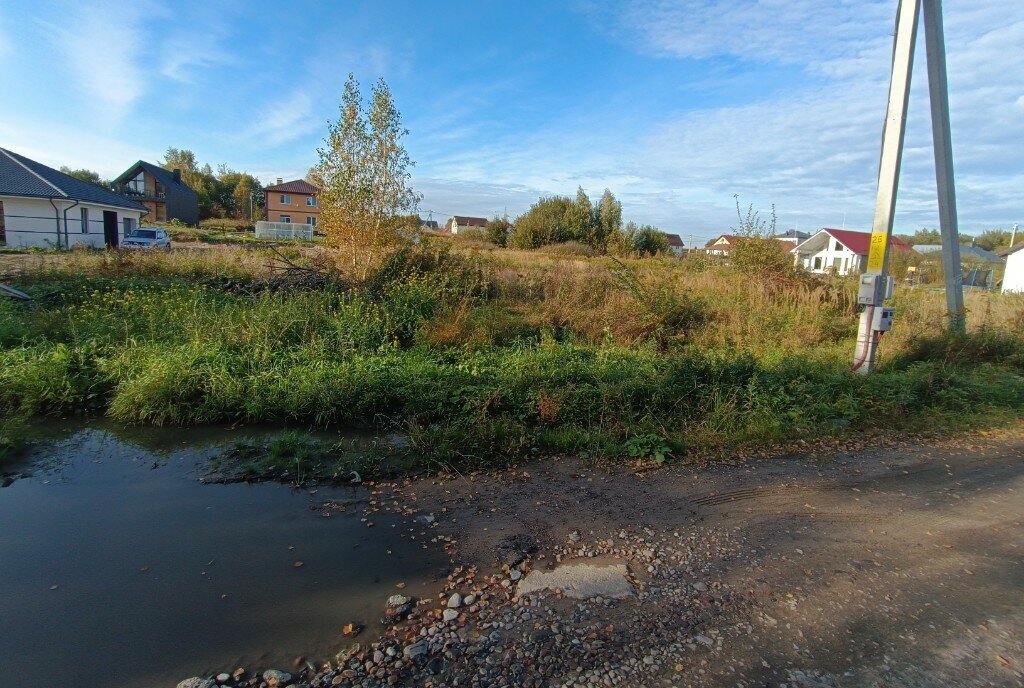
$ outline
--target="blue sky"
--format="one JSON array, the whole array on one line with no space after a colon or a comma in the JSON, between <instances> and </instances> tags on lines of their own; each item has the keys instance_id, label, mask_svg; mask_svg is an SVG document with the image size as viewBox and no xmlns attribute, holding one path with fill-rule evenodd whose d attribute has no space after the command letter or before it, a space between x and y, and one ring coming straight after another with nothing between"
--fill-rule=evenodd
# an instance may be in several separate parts
<instances>
[{"instance_id":1,"label":"blue sky","mask_svg":"<svg viewBox=\"0 0 1024 688\"><path fill-rule=\"evenodd\" d=\"M519 213L541 194L572 194L580 184L595 198L608 186L622 199L626 217L704 239L735 225L734 197L764 209L775 203L781 228L867 227L871 219L881 124L884 114L895 0L571 0L564 2L217 2L37 2L6 0L0 7L0 77L6 106L0 109L0 145L53 165L85 166L113 176L139 158L157 161L168 146L191 148L202 161L248 171L267 181L302 176L312 162L349 71L367 88L382 75L391 86L411 134L407 140L423 210L436 215ZM953 125L963 230L975 232L1024 220L1024 9L1018 0L946 0ZM918 66L897 224L904 232L937 222L923 63Z\"/></svg>"}]
</instances>

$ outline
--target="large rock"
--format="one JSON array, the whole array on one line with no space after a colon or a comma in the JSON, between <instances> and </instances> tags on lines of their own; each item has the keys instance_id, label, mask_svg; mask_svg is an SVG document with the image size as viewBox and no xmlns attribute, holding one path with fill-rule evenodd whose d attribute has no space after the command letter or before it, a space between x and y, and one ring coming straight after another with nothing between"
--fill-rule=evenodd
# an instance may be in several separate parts
<instances>
[{"instance_id":1,"label":"large rock","mask_svg":"<svg viewBox=\"0 0 1024 688\"><path fill-rule=\"evenodd\" d=\"M271 669L264 672L262 676L270 688L279 688L288 685L293 679L292 674L274 669Z\"/></svg>"},{"instance_id":2,"label":"large rock","mask_svg":"<svg viewBox=\"0 0 1024 688\"><path fill-rule=\"evenodd\" d=\"M560 590L568 597L583 599L595 597L616 598L631 597L635 592L626 577L627 567L623 564L602 566L586 563L564 564L549 572L537 570L532 571L521 580L518 586L516 595L520 596L545 590Z\"/></svg>"},{"instance_id":3,"label":"large rock","mask_svg":"<svg viewBox=\"0 0 1024 688\"><path fill-rule=\"evenodd\" d=\"M190 677L178 683L176 688L216 688L216 684L213 680L196 677Z\"/></svg>"},{"instance_id":4,"label":"large rock","mask_svg":"<svg viewBox=\"0 0 1024 688\"><path fill-rule=\"evenodd\" d=\"M422 640L404 647L403 654L406 658L411 659L424 655L428 652L427 640Z\"/></svg>"}]
</instances>

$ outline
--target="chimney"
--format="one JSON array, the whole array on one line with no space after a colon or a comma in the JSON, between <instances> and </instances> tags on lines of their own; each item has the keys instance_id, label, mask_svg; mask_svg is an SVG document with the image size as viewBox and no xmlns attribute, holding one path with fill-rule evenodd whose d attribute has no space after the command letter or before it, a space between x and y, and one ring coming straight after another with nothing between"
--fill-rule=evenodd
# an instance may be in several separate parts
<instances>
[{"instance_id":1,"label":"chimney","mask_svg":"<svg viewBox=\"0 0 1024 688\"><path fill-rule=\"evenodd\" d=\"M175 183L181 183L181 170L179 169L174 169L172 173Z\"/></svg>"},{"instance_id":2,"label":"chimney","mask_svg":"<svg viewBox=\"0 0 1024 688\"><path fill-rule=\"evenodd\" d=\"M278 177L276 183L277 185L281 185L283 182L283 178Z\"/></svg>"}]
</instances>

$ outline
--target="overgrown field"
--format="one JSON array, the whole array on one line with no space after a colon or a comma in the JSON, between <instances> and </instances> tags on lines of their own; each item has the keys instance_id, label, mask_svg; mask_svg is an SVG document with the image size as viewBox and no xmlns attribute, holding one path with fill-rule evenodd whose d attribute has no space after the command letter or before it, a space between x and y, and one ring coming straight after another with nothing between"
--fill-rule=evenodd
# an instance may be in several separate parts
<instances>
[{"instance_id":1,"label":"overgrown field","mask_svg":"<svg viewBox=\"0 0 1024 688\"><path fill-rule=\"evenodd\" d=\"M77 253L59 260L29 262L10 282L37 298L33 303L0 300L0 407L6 415L90 412L133 423L285 423L303 426L370 425L404 432L417 460L455 467L484 467L530 455L568 453L658 459L868 429L915 430L947 426L994 425L1020 417L1024 407L1024 299L969 293L971 334L956 340L943 336L943 294L909 289L897 293L897 327L882 340L884 360L878 373L866 378L848 372L855 331L852 284L791 276L770 278L696 261L674 259L626 261L531 252L452 253L428 247L400 253L362 284L339 278L315 286L271 276L267 252L237 249L152 255Z\"/></svg>"}]
</instances>

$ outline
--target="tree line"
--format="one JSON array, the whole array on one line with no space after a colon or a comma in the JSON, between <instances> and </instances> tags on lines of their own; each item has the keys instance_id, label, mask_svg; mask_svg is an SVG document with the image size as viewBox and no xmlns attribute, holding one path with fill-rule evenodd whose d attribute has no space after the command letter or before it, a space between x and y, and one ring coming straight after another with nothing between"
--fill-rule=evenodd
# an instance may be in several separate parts
<instances>
[{"instance_id":1,"label":"tree line","mask_svg":"<svg viewBox=\"0 0 1024 688\"><path fill-rule=\"evenodd\" d=\"M487 240L499 246L523 249L535 249L548 245L575 242L589 246L596 252L622 254L631 253L652 254L669 250L667 237L656 227L628 222L623 226L622 207L610 189L606 189L597 204L593 204L583 188L579 186L575 199L565 196L542 197L524 213L513 221L496 217L489 222L484 231Z\"/></svg>"},{"instance_id":2,"label":"tree line","mask_svg":"<svg viewBox=\"0 0 1024 688\"><path fill-rule=\"evenodd\" d=\"M168 170L179 169L183 180L198 196L199 214L200 220L216 218L256 221L265 218L264 186L256 177L245 172L239 172L224 164L219 165L215 172L209 163L200 165L192 150L169 147L160 165Z\"/></svg>"},{"instance_id":3,"label":"tree line","mask_svg":"<svg viewBox=\"0 0 1024 688\"><path fill-rule=\"evenodd\" d=\"M986 230L977 235L960 234L959 240L961 245L971 245L989 251L993 251L1011 246L1012 231L996 228L996 229ZM896 236L912 245L941 245L941 233L938 229L923 228L912 234L900 234Z\"/></svg>"}]
</instances>

